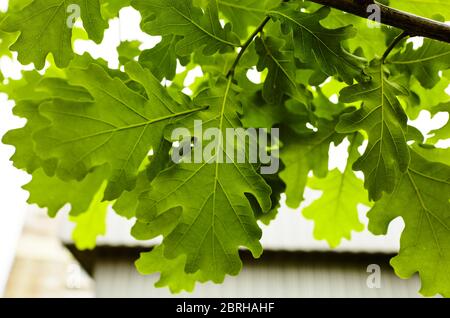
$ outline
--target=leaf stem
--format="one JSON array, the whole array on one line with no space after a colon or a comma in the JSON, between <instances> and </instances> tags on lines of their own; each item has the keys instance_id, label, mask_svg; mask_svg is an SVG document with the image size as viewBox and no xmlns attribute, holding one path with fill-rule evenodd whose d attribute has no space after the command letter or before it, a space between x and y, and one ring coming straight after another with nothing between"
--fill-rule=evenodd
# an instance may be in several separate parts
<instances>
[{"instance_id":1,"label":"leaf stem","mask_svg":"<svg viewBox=\"0 0 450 318\"><path fill-rule=\"evenodd\" d=\"M271 16L267 16L261 23L254 31L247 40L241 47L241 49L238 54L235 60L228 73L227 74L227 78L234 75L235 70L247 48L248 48L253 41L256 36L262 31L267 23L271 20Z\"/></svg>"},{"instance_id":2,"label":"leaf stem","mask_svg":"<svg viewBox=\"0 0 450 318\"><path fill-rule=\"evenodd\" d=\"M395 38L386 50L383 55L381 59L381 60L384 65L385 61L393 49L406 37L410 35L409 32L405 31L402 32L402 33Z\"/></svg>"}]
</instances>

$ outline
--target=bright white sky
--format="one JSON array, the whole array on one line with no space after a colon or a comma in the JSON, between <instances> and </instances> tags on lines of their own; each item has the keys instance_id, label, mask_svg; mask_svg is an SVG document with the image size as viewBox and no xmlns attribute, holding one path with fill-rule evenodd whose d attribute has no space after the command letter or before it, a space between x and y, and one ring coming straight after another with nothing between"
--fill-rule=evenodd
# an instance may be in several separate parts
<instances>
[{"instance_id":1,"label":"bright white sky","mask_svg":"<svg viewBox=\"0 0 450 318\"><path fill-rule=\"evenodd\" d=\"M14 152L13 148L0 143L0 281L0 297L2 294L14 255L15 248L21 229L27 207L26 203L27 193L21 189L21 185L25 184L29 178L26 174L14 169L8 160ZM139 40L143 43L141 49L150 48L159 42L159 37L152 37L142 32L139 27L140 17L139 13L131 8L124 8L120 14L120 19L111 20L109 28L106 32L104 41L98 46L91 41L78 41L75 45L75 51L80 54L86 51L90 52L95 58L101 57L109 62L111 68L118 68L118 59L116 48L122 40ZM24 121L13 116L11 110L14 102L7 101L6 95L0 93L0 139L7 130L23 125ZM440 113L432 118L428 112L422 111L418 119L410 123L426 134L431 130L442 126L447 122L448 114ZM22 69L31 69L32 66L23 67L15 61L8 58L1 58L0 63L0 68L5 76L15 79L20 78ZM345 163L347 142L338 147L330 147L330 169L337 167L343 170ZM398 235L402 227L402 222L396 222L391 230L392 234L386 238L379 240L379 244L386 244L396 247L398 243ZM368 244L373 243L367 234L355 234L356 244ZM192 83L195 77L203 75L198 67L189 74L185 84ZM279 237L275 225L272 231L270 228L265 230L265 238ZM306 191L307 202L318 195L312 191ZM256 81L259 75L255 70L248 73L252 80ZM7 0L0 0L0 10L5 10L7 6ZM440 147L450 147L450 140L439 142ZM292 223L296 220L286 221L288 219L278 221L283 223ZM313 231L310 223L308 231ZM419 39L414 42L420 43Z\"/></svg>"}]
</instances>

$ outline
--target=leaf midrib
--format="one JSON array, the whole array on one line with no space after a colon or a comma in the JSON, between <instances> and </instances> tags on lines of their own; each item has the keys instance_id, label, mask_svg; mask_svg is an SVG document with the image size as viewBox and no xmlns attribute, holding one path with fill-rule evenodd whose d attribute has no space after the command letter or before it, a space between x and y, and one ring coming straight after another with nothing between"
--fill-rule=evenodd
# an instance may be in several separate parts
<instances>
[{"instance_id":1,"label":"leaf midrib","mask_svg":"<svg viewBox=\"0 0 450 318\"><path fill-rule=\"evenodd\" d=\"M443 53L431 56L425 58L421 58L413 60L399 61L391 61L388 63L392 64L397 65L402 65L415 64L432 60L437 59L444 56L449 55L450 55L450 52L446 52L444 53Z\"/></svg>"},{"instance_id":2,"label":"leaf midrib","mask_svg":"<svg viewBox=\"0 0 450 318\"><path fill-rule=\"evenodd\" d=\"M193 25L199 30L209 36L222 43L230 46L235 47L240 46L236 44L223 39L205 29L200 25L196 23L193 19L187 16L177 8L173 6L170 7L170 8L187 21Z\"/></svg>"},{"instance_id":3,"label":"leaf midrib","mask_svg":"<svg viewBox=\"0 0 450 318\"><path fill-rule=\"evenodd\" d=\"M337 54L329 47L324 43L322 39L321 39L312 31L308 28L302 24L301 24L294 19L287 15L278 11L269 11L269 13L273 14L277 14L283 17L297 25L301 28L305 30L309 33L315 38L333 55L340 60L343 60L344 62L345 63L353 68L357 68L357 66L349 62L348 60Z\"/></svg>"},{"instance_id":4,"label":"leaf midrib","mask_svg":"<svg viewBox=\"0 0 450 318\"><path fill-rule=\"evenodd\" d=\"M219 182L219 164L220 166L219 158L219 151L221 151L222 145L222 138L219 139L216 156L215 171L214 179L213 194L213 203L211 221L211 229L214 238L215 236L215 221L214 219L216 215L216 200L217 186ZM225 110L226 103L228 99L228 96L231 86L232 77L229 77L223 99L221 107L220 117L219 124L219 131L222 132L223 130L223 122ZM215 259L214 243L213 241L212 248L213 259Z\"/></svg>"},{"instance_id":5,"label":"leaf midrib","mask_svg":"<svg viewBox=\"0 0 450 318\"><path fill-rule=\"evenodd\" d=\"M132 129L138 128L161 122L167 120L178 117L194 113L205 109L205 107L197 107L199 108L190 109L182 112L170 114L165 116L163 116L149 120L143 122L115 128L94 133L94 134L87 135L71 139L58 144L57 147L70 143L76 142L87 139L96 137L107 134L113 134L117 132Z\"/></svg>"},{"instance_id":6,"label":"leaf midrib","mask_svg":"<svg viewBox=\"0 0 450 318\"><path fill-rule=\"evenodd\" d=\"M431 216L442 226L448 231L450 232L450 227L446 224L437 216L426 206L421 194L421 193L414 180L410 172L414 172L414 170L408 169L408 170L407 174L410 182L415 192L423 211L427 217L428 222L435 241L436 246L438 250L440 258L443 258L441 245L440 244L438 239L437 234L432 224L430 217Z\"/></svg>"},{"instance_id":7,"label":"leaf midrib","mask_svg":"<svg viewBox=\"0 0 450 318\"><path fill-rule=\"evenodd\" d=\"M275 63L282 72L286 77L294 88L296 88L297 85L294 79L291 78L291 77L280 63L275 57L267 46L263 38L261 38L261 43L262 43L267 54Z\"/></svg>"}]
</instances>

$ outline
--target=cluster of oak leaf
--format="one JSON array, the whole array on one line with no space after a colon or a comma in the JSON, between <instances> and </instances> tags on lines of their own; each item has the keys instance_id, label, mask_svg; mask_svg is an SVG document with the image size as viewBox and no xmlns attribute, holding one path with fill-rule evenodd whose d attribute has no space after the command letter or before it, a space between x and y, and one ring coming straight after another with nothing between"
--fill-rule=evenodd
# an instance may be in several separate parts
<instances>
[{"instance_id":1,"label":"cluster of oak leaf","mask_svg":"<svg viewBox=\"0 0 450 318\"><path fill-rule=\"evenodd\" d=\"M426 39L418 49L404 39L384 61L380 58L393 40L401 31L391 27L368 28L366 20L306 1L250 0L11 0L7 13L0 13L0 55L9 56L15 51L21 64L34 63L35 70L24 71L20 80L4 80L0 88L15 103L14 114L27 120L24 127L9 131L2 141L17 148L12 158L15 166L32 174L32 181L23 187L30 193L29 202L46 208L52 217L69 202L71 219L77 224L72 236L80 249L93 248L97 236L105 232L105 220L109 206L122 217L137 220L131 233L138 241L163 236L162 243L139 258L135 265L142 274L161 273L157 286L168 286L172 292L191 291L197 281L222 282L226 275L237 275L242 267L239 251L244 246L256 258L262 254L260 221L267 224L276 217L281 194L285 193L287 206L298 209L306 186L322 191L322 196L303 210L303 216L315 222L315 237L334 247L364 227L358 217L358 204L373 206L368 214L370 232L379 235L386 234L390 222L400 216L405 223L399 254L390 261L397 274L404 279L419 271L424 295L450 295L450 149L434 148L436 141L450 139L450 123L426 136L408 123L423 109L433 114L450 111L450 96L444 92L450 83L450 44ZM239 127L280 128L280 157L284 168L276 175L260 175L253 164L193 163L173 164L169 158L172 143L167 132L176 127L193 128L195 119L221 130ZM118 16L119 9L130 5L141 13L141 30L162 40L154 47L141 52L138 41L122 42L118 48L121 69L110 69L105 61L74 53L72 47L75 39L90 39L99 44L110 19ZM425 6L418 0L391 0L389 5L431 18L450 20L450 11L446 0L437 0ZM339 145L344 139L349 143L346 169L328 171L329 144ZM68 2L79 5L83 26L71 29L66 26ZM205 75L190 85L191 95L182 94L185 76L198 65ZM256 68L261 74L261 84L249 81L247 71ZM250 37L248 44L235 65L238 51ZM364 182L355 175L354 170L364 172ZM339 102L329 101L333 94L339 94ZM177 74L177 62L186 68ZM363 155L358 149L366 143Z\"/></svg>"}]
</instances>

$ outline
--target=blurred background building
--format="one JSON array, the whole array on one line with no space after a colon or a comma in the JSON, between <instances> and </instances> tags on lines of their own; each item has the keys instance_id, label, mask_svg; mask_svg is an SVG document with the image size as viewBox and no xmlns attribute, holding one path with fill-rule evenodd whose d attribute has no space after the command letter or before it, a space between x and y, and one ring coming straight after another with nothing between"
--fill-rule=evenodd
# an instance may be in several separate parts
<instances>
[{"instance_id":1,"label":"blurred background building","mask_svg":"<svg viewBox=\"0 0 450 318\"><path fill-rule=\"evenodd\" d=\"M28 212L21 236L17 245L13 265L9 274L4 292L4 297L62 297L66 298L73 297L92 297L95 295L94 284L92 280L84 271L77 261L72 256L70 252L62 245L58 235L59 227L57 221L49 219L47 215L41 210L31 208Z\"/></svg>"},{"instance_id":2,"label":"blurred background building","mask_svg":"<svg viewBox=\"0 0 450 318\"><path fill-rule=\"evenodd\" d=\"M312 224L302 219L298 213L283 207L278 218L268 227L264 226L263 244L265 251L260 260L254 260L247 252L241 252L245 267L238 277L227 277L224 284L217 285L210 283L198 284L193 294L185 293L173 295L165 288L157 288L153 286L159 275L140 276L133 265L141 251L149 250L156 241L136 242L128 233L133 222L123 219L110 212L108 216L108 233L99 238L97 248L92 251L77 251L71 239L72 223L68 222L63 214L58 219L49 219L43 210L29 206L22 233L18 242L13 263L4 292L4 297L210 297L419 297L420 284L417 277L407 280L396 277L388 263L397 248L398 234L402 226L401 222L395 223L386 237L375 237L367 232L355 233L352 241L346 241L336 250L331 251L324 242L317 241L312 238Z\"/></svg>"},{"instance_id":3,"label":"blurred background building","mask_svg":"<svg viewBox=\"0 0 450 318\"><path fill-rule=\"evenodd\" d=\"M391 235L384 237L375 237L367 232L355 234L353 240L345 242L338 249L331 251L324 242L315 241L312 237L312 223L303 220L298 212L283 207L278 217L269 227L263 226L264 232L262 243L264 247L264 253L260 260L254 260L250 253L242 251L242 257L244 264L243 271L236 277L227 277L224 283L217 285L212 283L198 284L192 294L182 293L176 296L187 297L408 297L418 297L419 283L417 276L409 280L400 280L393 272L388 262L396 250L395 235L402 226L401 221L395 224ZM78 252L70 240L71 225L65 222L62 228L62 241L95 281L95 296L100 297L172 297L167 288L157 289L153 287L159 275L143 276L137 273L133 263L141 251L148 250L159 240L140 242L130 238L129 231L132 224L110 212L108 219L109 234L99 239L97 248L91 252Z\"/></svg>"}]
</instances>

